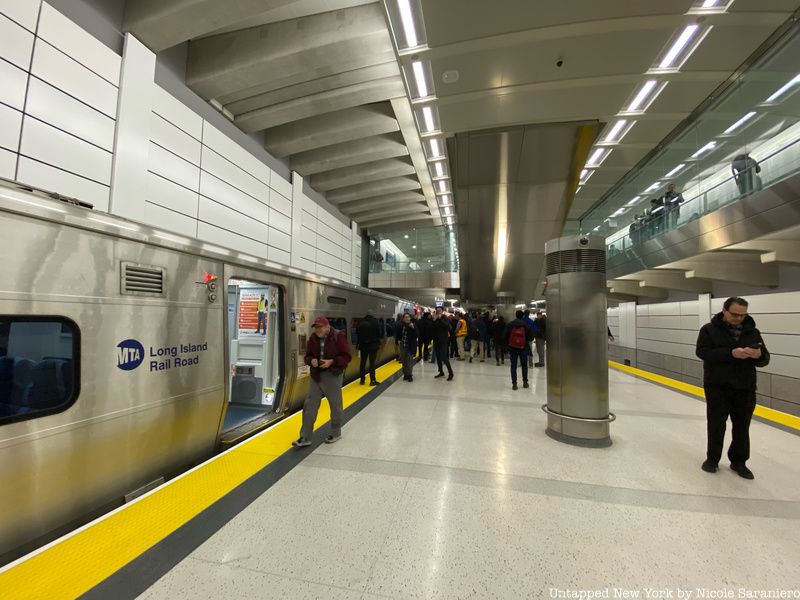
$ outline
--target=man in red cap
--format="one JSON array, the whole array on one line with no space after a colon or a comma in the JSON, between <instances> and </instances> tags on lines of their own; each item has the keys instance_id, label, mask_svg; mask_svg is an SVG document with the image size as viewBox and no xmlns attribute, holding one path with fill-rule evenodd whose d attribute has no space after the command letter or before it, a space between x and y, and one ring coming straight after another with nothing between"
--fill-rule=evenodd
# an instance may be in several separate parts
<instances>
[{"instance_id":1,"label":"man in red cap","mask_svg":"<svg viewBox=\"0 0 800 600\"><path fill-rule=\"evenodd\" d=\"M342 415L343 409L342 391L343 373L351 359L349 345L345 336L330 327L329 321L324 317L318 317L313 324L313 332L307 343L305 358L305 363L310 366L311 379L308 394L303 407L301 432L299 439L291 443L297 448L311 445L314 425L323 396L328 398L331 416L331 434L326 438L325 443L333 443L341 438Z\"/></svg>"}]
</instances>

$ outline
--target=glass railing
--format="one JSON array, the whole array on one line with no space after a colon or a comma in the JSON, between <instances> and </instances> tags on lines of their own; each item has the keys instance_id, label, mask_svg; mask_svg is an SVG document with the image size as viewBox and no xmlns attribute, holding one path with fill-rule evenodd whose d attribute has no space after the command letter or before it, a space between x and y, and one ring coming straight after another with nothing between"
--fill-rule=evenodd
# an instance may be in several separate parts
<instances>
[{"instance_id":1,"label":"glass railing","mask_svg":"<svg viewBox=\"0 0 800 600\"><path fill-rule=\"evenodd\" d=\"M436 261L432 260L429 263L427 259L423 261L394 261L390 262L370 260L370 273L419 273L442 272L458 272L458 263L454 260Z\"/></svg>"},{"instance_id":2,"label":"glass railing","mask_svg":"<svg viewBox=\"0 0 800 600\"><path fill-rule=\"evenodd\" d=\"M693 186L683 195L684 201L672 207L660 206L634 220L624 228L605 238L608 258L630 250L641 244L662 234L719 209L764 188L769 187L800 172L800 139L795 139L786 145L763 157L754 152L750 158L735 160L729 175L719 173L707 179L708 187L701 185Z\"/></svg>"}]
</instances>

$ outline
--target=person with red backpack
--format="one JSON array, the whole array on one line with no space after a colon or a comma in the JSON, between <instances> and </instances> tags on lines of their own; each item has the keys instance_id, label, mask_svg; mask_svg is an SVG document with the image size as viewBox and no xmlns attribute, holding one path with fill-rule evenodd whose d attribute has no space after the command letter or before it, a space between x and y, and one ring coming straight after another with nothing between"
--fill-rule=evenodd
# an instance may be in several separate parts
<instances>
[{"instance_id":1,"label":"person with red backpack","mask_svg":"<svg viewBox=\"0 0 800 600\"><path fill-rule=\"evenodd\" d=\"M509 323L506 327L504 337L506 349L508 349L511 361L511 369L512 389L517 391L517 362L521 363L522 369L523 387L528 389L528 367L527 356L530 343L534 338L534 333L530 326L523 320L524 312L518 309L515 314L516 318Z\"/></svg>"}]
</instances>

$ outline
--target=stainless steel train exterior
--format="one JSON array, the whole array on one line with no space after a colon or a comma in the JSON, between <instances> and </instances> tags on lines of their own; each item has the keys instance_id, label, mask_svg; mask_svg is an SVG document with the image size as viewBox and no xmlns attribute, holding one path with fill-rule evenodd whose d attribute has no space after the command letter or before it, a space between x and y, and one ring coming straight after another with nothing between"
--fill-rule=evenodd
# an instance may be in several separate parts
<instances>
[{"instance_id":1,"label":"stainless steel train exterior","mask_svg":"<svg viewBox=\"0 0 800 600\"><path fill-rule=\"evenodd\" d=\"M0 231L5 249L0 269L0 317L61 320L74 330L74 402L63 411L0 416L0 565L7 562L92 515L120 504L125 495L154 481L180 472L220 451L231 379L227 282L238 280L267 284L279 290L276 330L279 336L280 368L274 407L259 423L261 427L300 409L308 387L308 376L301 373L304 333L317 316L344 319L349 327L369 309L382 319L390 319L409 305L398 298L269 263L243 254L83 208L12 186L0 186ZM126 264L161 269L161 293L124 293L126 281L120 274ZM382 364L395 355L394 342L388 335L378 358ZM359 376L355 350L345 377L347 382ZM177 349L177 363L159 371L159 353L174 361ZM130 340L137 341L144 356L137 356Z\"/></svg>"}]
</instances>

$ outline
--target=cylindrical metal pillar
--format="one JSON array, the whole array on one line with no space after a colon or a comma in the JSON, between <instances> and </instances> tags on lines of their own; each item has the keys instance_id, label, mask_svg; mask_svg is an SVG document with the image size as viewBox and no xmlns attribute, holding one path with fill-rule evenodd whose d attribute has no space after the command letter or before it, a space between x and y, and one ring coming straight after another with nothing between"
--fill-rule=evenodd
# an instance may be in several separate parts
<instances>
[{"instance_id":1,"label":"cylindrical metal pillar","mask_svg":"<svg viewBox=\"0 0 800 600\"><path fill-rule=\"evenodd\" d=\"M582 446L603 447L611 444L609 423L616 418L609 411L608 385L605 241L601 235L572 235L548 241L545 246L546 262L547 362L548 402L542 407L548 416L547 435L560 441Z\"/></svg>"}]
</instances>

